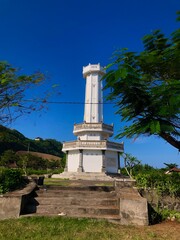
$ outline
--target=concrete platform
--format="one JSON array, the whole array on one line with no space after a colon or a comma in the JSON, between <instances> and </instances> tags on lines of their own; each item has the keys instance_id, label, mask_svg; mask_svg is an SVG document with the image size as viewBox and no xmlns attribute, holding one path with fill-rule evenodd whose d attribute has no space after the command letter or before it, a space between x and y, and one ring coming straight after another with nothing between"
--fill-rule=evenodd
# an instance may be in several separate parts
<instances>
[{"instance_id":1,"label":"concrete platform","mask_svg":"<svg viewBox=\"0 0 180 240\"><path fill-rule=\"evenodd\" d=\"M74 172L64 172L59 174L54 174L50 177L53 178L67 179L72 180L84 180L101 181L112 181L116 180L122 182L135 182L135 180L131 179L130 178L117 173L118 174L108 173L102 173L80 172L82 173Z\"/></svg>"}]
</instances>

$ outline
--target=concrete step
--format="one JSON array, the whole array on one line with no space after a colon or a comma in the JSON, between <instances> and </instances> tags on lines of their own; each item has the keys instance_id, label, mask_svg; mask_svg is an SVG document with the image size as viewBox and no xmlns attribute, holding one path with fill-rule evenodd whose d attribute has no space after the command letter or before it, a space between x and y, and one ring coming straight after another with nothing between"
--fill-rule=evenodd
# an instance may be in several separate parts
<instances>
[{"instance_id":1,"label":"concrete step","mask_svg":"<svg viewBox=\"0 0 180 240\"><path fill-rule=\"evenodd\" d=\"M39 197L35 198L35 202L36 200L37 204L42 205L50 204L53 205L62 205L60 206L66 205L64 206L71 205L90 206L102 205L105 206L118 206L118 200L115 198L105 197L107 198L88 198L90 197L84 198L78 198L73 196L67 197L62 196L60 197Z\"/></svg>"},{"instance_id":2,"label":"concrete step","mask_svg":"<svg viewBox=\"0 0 180 240\"><path fill-rule=\"evenodd\" d=\"M63 187L65 186L49 186L40 188L36 192L34 197L29 203L26 207L24 214L33 214L45 216L63 216L78 217L101 218L106 218L119 220L119 201L114 190L114 187L104 186L90 186L84 185L86 186Z\"/></svg>"},{"instance_id":3,"label":"concrete step","mask_svg":"<svg viewBox=\"0 0 180 240\"><path fill-rule=\"evenodd\" d=\"M110 192L115 190L113 186L95 186L91 185L85 186L66 186L50 185L45 185L41 187L38 189L53 190L65 190L82 191L99 191Z\"/></svg>"},{"instance_id":4,"label":"concrete step","mask_svg":"<svg viewBox=\"0 0 180 240\"><path fill-rule=\"evenodd\" d=\"M36 193L38 197L47 197L45 198L52 197L72 197L70 196L79 197L84 197L88 196L88 198L98 198L98 197L102 198L104 197L111 198L116 196L116 193L114 192L109 192L99 191L101 192L95 191L84 191L64 190L41 190L43 189L39 190Z\"/></svg>"},{"instance_id":5,"label":"concrete step","mask_svg":"<svg viewBox=\"0 0 180 240\"><path fill-rule=\"evenodd\" d=\"M52 178L56 178L57 180L57 178L73 180L92 181L108 181L112 182L113 180L113 178L109 176L105 173L86 173L84 172L80 173L76 173L64 172L60 174L54 174L50 177Z\"/></svg>"},{"instance_id":6,"label":"concrete step","mask_svg":"<svg viewBox=\"0 0 180 240\"><path fill-rule=\"evenodd\" d=\"M93 215L119 215L119 210L117 207L113 206L87 206L89 207L78 206L72 205L74 206L68 206L50 205L38 205L36 209L36 213L39 213L44 214L42 213L49 214L47 213L53 214L57 214L63 213L67 215L68 216L72 216L84 214L84 215L88 214Z\"/></svg>"},{"instance_id":7,"label":"concrete step","mask_svg":"<svg viewBox=\"0 0 180 240\"><path fill-rule=\"evenodd\" d=\"M78 215L78 214L74 216L69 216L65 215L62 213L57 213L59 214L53 213L34 213L32 214L25 214L20 216L21 218L24 217L31 217L40 216L57 217L65 217L76 218L80 219L78 218L83 218L100 219L104 219L106 220L119 222L120 220L120 219L119 215L96 215L84 214Z\"/></svg>"}]
</instances>

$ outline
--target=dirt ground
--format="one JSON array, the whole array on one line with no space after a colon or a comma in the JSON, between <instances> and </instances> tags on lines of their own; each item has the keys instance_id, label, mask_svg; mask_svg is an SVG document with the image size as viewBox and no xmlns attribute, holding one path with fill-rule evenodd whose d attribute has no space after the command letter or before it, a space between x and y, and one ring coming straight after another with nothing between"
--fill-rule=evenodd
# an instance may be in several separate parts
<instances>
[{"instance_id":1,"label":"dirt ground","mask_svg":"<svg viewBox=\"0 0 180 240\"><path fill-rule=\"evenodd\" d=\"M147 231L151 234L153 235L154 233L154 239L157 239L156 236L164 236L165 239L174 240L180 240L180 223L176 221L165 221L163 222L158 224L152 225L147 227Z\"/></svg>"}]
</instances>

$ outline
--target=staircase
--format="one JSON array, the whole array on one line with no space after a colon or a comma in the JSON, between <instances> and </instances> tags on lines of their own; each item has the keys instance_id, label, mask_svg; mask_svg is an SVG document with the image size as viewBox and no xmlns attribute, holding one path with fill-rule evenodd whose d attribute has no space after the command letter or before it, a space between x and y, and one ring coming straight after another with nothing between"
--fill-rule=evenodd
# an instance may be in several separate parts
<instances>
[{"instance_id":1,"label":"staircase","mask_svg":"<svg viewBox=\"0 0 180 240\"><path fill-rule=\"evenodd\" d=\"M106 186L71 186L67 187L61 186L48 186L47 188L39 187L35 192L33 198L31 198L22 214L28 215L48 216L63 216L83 218L93 218L113 220L120 221L119 212L119 201L114 189L114 187Z\"/></svg>"}]
</instances>

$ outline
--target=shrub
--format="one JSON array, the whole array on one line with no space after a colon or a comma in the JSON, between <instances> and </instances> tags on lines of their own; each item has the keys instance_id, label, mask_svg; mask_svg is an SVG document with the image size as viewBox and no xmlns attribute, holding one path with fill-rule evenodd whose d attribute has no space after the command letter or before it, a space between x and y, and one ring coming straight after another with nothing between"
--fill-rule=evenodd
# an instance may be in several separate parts
<instances>
[{"instance_id":1,"label":"shrub","mask_svg":"<svg viewBox=\"0 0 180 240\"><path fill-rule=\"evenodd\" d=\"M14 190L18 188L22 185L23 181L22 175L22 171L18 169L11 169L1 168L0 171L0 192L1 194L6 192Z\"/></svg>"},{"instance_id":2,"label":"shrub","mask_svg":"<svg viewBox=\"0 0 180 240\"><path fill-rule=\"evenodd\" d=\"M180 212L174 211L176 210L163 209L159 209L158 212L161 216L162 218L162 220L166 220L167 219L172 221L177 220L179 223L180 221Z\"/></svg>"},{"instance_id":3,"label":"shrub","mask_svg":"<svg viewBox=\"0 0 180 240\"><path fill-rule=\"evenodd\" d=\"M178 173L174 173L170 175L167 175L159 171L152 171L152 172L140 174L142 173L140 173L135 176L136 182L138 188L149 189L147 188L156 189L158 194L161 195L169 195L175 197L179 196L180 194L180 176Z\"/></svg>"},{"instance_id":4,"label":"shrub","mask_svg":"<svg viewBox=\"0 0 180 240\"><path fill-rule=\"evenodd\" d=\"M41 170L31 169L33 168L31 168L27 168L26 171L27 171L27 175L37 175L52 174L58 174L64 171L63 170L62 168L53 169Z\"/></svg>"},{"instance_id":5,"label":"shrub","mask_svg":"<svg viewBox=\"0 0 180 240\"><path fill-rule=\"evenodd\" d=\"M0 158L0 166L9 167L13 164L17 165L15 164L18 162L19 158L15 153L13 150L6 150L2 155Z\"/></svg>"}]
</instances>

